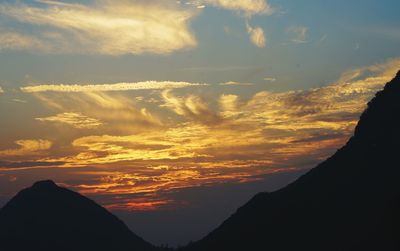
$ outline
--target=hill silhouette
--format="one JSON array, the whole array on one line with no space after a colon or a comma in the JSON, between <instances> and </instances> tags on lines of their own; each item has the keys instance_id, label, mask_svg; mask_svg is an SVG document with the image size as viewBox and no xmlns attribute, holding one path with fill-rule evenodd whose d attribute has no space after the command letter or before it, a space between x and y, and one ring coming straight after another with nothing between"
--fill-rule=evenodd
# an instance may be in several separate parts
<instances>
[{"instance_id":1,"label":"hill silhouette","mask_svg":"<svg viewBox=\"0 0 400 251\"><path fill-rule=\"evenodd\" d=\"M59 187L53 181L41 181L36 183L31 187L21 191L0 210L0 250L5 251L35 250L46 251L84 251L94 250L121 251L145 251L156 250L153 246L132 233L119 219L91 200L75 192Z\"/></svg>"},{"instance_id":2,"label":"hill silhouette","mask_svg":"<svg viewBox=\"0 0 400 251\"><path fill-rule=\"evenodd\" d=\"M360 119L353 136L344 147L337 151L334 155L288 186L275 192L258 194L215 230L203 239L184 249L185 251L262 250L282 251L291 250L314 250L335 251L358 250L400 250L400 147L400 71L395 78L385 86L384 90L377 93Z\"/></svg>"}]
</instances>

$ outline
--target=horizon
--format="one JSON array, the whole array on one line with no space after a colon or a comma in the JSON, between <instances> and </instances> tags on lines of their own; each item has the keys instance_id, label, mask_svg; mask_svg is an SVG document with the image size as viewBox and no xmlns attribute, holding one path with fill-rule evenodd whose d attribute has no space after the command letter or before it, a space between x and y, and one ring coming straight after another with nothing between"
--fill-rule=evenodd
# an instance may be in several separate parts
<instances>
[{"instance_id":1,"label":"horizon","mask_svg":"<svg viewBox=\"0 0 400 251\"><path fill-rule=\"evenodd\" d=\"M0 208L20 189L33 185L34 181L52 179L58 184L87 196L117 215L137 234L153 244L183 245L203 237L259 192L274 191L285 186L330 156L350 139L361 114L370 100L400 69L398 3L388 0L379 1L367 0L362 5L342 0L333 2L311 0L303 2L252 0L232 2L215 0L161 1L124 0L117 3L108 0L66 1L33 0L19 1L7 0L0 3L0 125Z\"/></svg>"}]
</instances>

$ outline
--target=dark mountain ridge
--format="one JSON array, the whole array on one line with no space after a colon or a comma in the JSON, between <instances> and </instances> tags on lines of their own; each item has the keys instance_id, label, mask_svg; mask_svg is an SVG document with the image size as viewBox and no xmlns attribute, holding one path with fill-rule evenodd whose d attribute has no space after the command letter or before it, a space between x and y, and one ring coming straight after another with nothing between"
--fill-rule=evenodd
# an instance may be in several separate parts
<instances>
[{"instance_id":1,"label":"dark mountain ridge","mask_svg":"<svg viewBox=\"0 0 400 251\"><path fill-rule=\"evenodd\" d=\"M105 250L130 251L155 250L153 246L132 233L123 222L93 201L73 191L59 187L53 181L39 181L32 186L21 191L0 210L0 251L35 250L63 251L78 250Z\"/></svg>"},{"instance_id":2,"label":"dark mountain ridge","mask_svg":"<svg viewBox=\"0 0 400 251\"><path fill-rule=\"evenodd\" d=\"M367 109L362 115L353 136L344 147L337 151L334 155L288 186L275 192L258 194L215 230L203 239L190 245L185 250L219 251L224 250L328 250L400 250L400 166L399 162L400 138L400 71L395 78L384 87L368 105Z\"/></svg>"}]
</instances>

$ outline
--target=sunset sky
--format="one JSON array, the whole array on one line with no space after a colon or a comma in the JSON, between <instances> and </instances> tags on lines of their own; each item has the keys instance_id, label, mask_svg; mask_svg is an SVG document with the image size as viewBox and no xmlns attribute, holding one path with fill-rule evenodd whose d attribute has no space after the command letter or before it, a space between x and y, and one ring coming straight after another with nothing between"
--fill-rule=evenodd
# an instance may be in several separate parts
<instances>
[{"instance_id":1,"label":"sunset sky","mask_svg":"<svg viewBox=\"0 0 400 251\"><path fill-rule=\"evenodd\" d=\"M400 70L400 19L398 15L400 1L386 0L307 0L303 1L273 0L118 0L53 1L49 0L3 0L0 6L0 206L21 189L38 180L52 179L59 184L84 194L121 216L136 233L157 244L168 242L184 244L191 239L198 239L220 223L255 193L281 187L330 155L348 140L368 100ZM176 230L172 231L170 224L176 224Z\"/></svg>"}]
</instances>

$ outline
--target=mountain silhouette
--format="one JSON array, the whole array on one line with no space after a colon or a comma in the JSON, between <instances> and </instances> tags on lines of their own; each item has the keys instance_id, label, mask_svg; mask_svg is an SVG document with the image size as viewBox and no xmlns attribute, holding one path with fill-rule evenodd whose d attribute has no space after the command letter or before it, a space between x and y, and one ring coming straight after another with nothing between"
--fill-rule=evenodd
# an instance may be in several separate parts
<instances>
[{"instance_id":1,"label":"mountain silhouette","mask_svg":"<svg viewBox=\"0 0 400 251\"><path fill-rule=\"evenodd\" d=\"M275 192L258 194L229 218L219 227L203 239L186 247L185 251L265 250L278 251L298 250L317 251L383 250L388 251L400 250L400 71L395 78L384 87L368 105L361 117L354 134L343 148L339 150L331 157L286 187Z\"/></svg>"},{"instance_id":2,"label":"mountain silhouette","mask_svg":"<svg viewBox=\"0 0 400 251\"><path fill-rule=\"evenodd\" d=\"M41 181L36 183L31 187L21 191L0 210L0 251L26 251L30 250L57 251L88 251L92 250L123 251L145 251L156 250L153 246L132 233L123 222L93 201L75 192L59 187L53 181Z\"/></svg>"}]
</instances>

